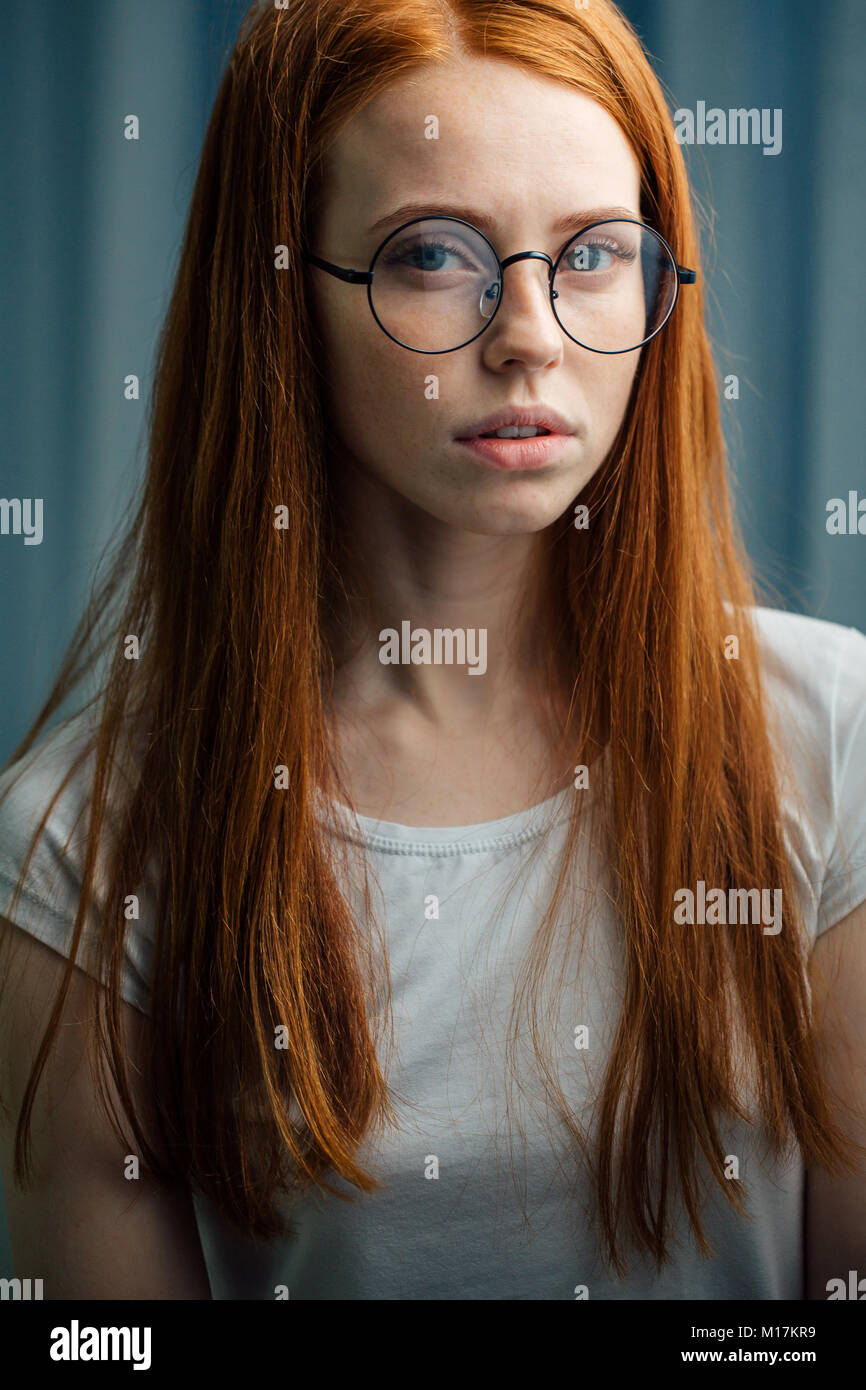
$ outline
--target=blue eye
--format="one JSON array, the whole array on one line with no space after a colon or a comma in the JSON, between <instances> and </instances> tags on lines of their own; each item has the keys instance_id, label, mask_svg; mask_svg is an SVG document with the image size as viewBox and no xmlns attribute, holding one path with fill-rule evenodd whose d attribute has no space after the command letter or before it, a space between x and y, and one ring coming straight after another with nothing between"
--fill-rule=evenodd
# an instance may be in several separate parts
<instances>
[{"instance_id":1,"label":"blue eye","mask_svg":"<svg viewBox=\"0 0 866 1390\"><path fill-rule=\"evenodd\" d=\"M569 270L580 272L602 272L610 270L617 261L622 264L630 264L636 259L636 252L623 246L614 240L604 239L584 243L574 247L567 253L564 262Z\"/></svg>"},{"instance_id":2,"label":"blue eye","mask_svg":"<svg viewBox=\"0 0 866 1390\"><path fill-rule=\"evenodd\" d=\"M384 259L384 263L389 266L404 266L413 270L432 273L446 269L452 270L462 268L470 264L464 248L441 240L422 240L414 239L391 250ZM454 257L458 263L449 265L443 264L448 257Z\"/></svg>"}]
</instances>

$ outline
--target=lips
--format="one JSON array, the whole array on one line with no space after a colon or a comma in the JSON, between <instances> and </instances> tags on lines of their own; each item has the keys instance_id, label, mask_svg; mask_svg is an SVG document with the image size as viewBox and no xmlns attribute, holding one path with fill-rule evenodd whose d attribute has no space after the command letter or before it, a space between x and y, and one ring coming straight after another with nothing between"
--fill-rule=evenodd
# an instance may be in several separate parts
<instances>
[{"instance_id":1,"label":"lips","mask_svg":"<svg viewBox=\"0 0 866 1390\"><path fill-rule=\"evenodd\" d=\"M541 404L536 406L506 406L469 426L455 437L459 439L470 439L492 434L499 429L509 427L527 428L534 427L545 434L570 435L575 434L575 429L567 419L551 407Z\"/></svg>"},{"instance_id":2,"label":"lips","mask_svg":"<svg viewBox=\"0 0 866 1390\"><path fill-rule=\"evenodd\" d=\"M527 426L507 425L493 431L486 432L476 437L491 438L524 438L543 437L552 432L548 428L532 425Z\"/></svg>"},{"instance_id":3,"label":"lips","mask_svg":"<svg viewBox=\"0 0 866 1390\"><path fill-rule=\"evenodd\" d=\"M570 436L549 433L529 438L506 438L477 436L455 440L455 446L476 462L495 470L507 472L524 472L543 469L561 463L567 458L570 447Z\"/></svg>"}]
</instances>

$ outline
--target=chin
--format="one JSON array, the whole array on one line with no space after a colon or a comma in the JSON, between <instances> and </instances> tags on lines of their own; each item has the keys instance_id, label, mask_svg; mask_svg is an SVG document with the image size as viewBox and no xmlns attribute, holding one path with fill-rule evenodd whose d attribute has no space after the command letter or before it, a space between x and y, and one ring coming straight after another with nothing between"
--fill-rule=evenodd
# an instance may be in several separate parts
<instances>
[{"instance_id":1,"label":"chin","mask_svg":"<svg viewBox=\"0 0 866 1390\"><path fill-rule=\"evenodd\" d=\"M489 536L513 536L537 534L553 524L562 513L563 507L551 506L549 502L545 505L489 506L477 514L469 514L464 510L459 515L442 519L459 529L474 534Z\"/></svg>"}]
</instances>

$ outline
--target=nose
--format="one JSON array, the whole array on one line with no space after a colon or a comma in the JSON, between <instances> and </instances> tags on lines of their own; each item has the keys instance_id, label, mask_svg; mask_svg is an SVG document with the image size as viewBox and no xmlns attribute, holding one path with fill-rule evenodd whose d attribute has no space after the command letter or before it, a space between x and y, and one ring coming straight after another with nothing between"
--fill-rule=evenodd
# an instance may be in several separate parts
<instances>
[{"instance_id":1,"label":"nose","mask_svg":"<svg viewBox=\"0 0 866 1390\"><path fill-rule=\"evenodd\" d=\"M512 255L501 263L502 271L514 263L530 259L538 259L547 263L549 270L549 277L553 272L553 262L547 254L530 250ZM498 284L494 283L482 295L480 303L481 312L487 317L491 317L496 306ZM555 290L552 298L558 297Z\"/></svg>"},{"instance_id":2,"label":"nose","mask_svg":"<svg viewBox=\"0 0 866 1390\"><path fill-rule=\"evenodd\" d=\"M502 276L501 301L488 330L480 339L482 349L490 364L518 359L543 365L561 354L563 335L552 310L550 299L550 276L553 270L553 262L547 254L532 250L513 254L501 262L503 272L520 261L543 261L548 271L542 276L539 267L528 267Z\"/></svg>"}]
</instances>

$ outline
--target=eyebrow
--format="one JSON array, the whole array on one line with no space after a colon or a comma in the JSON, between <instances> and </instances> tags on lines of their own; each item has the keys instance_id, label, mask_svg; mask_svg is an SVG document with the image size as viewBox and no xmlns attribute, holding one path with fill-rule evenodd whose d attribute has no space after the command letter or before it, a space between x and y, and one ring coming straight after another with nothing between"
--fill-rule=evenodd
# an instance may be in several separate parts
<instances>
[{"instance_id":1,"label":"eyebrow","mask_svg":"<svg viewBox=\"0 0 866 1390\"><path fill-rule=\"evenodd\" d=\"M427 202L414 202L401 205L374 222L367 230L371 234L383 231L392 224L396 227L403 222L422 217L453 217L471 223L493 240L494 226L493 219L481 210L447 204L439 204ZM551 231L554 235L565 234L575 229L598 221L624 219L629 220L641 220L638 213L621 206L591 208L566 214L551 225Z\"/></svg>"}]
</instances>

